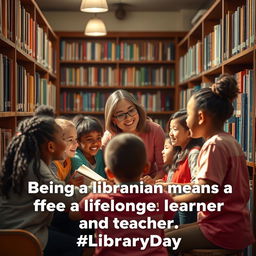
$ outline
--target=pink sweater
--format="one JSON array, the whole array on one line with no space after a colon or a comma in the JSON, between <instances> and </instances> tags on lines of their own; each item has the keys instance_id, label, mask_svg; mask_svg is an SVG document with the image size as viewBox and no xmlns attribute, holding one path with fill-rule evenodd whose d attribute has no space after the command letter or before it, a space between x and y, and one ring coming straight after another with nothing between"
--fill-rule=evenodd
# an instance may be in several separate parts
<instances>
[{"instance_id":1,"label":"pink sweater","mask_svg":"<svg viewBox=\"0 0 256 256\"><path fill-rule=\"evenodd\" d=\"M147 133L143 133L139 134L139 137L144 141L147 153L147 155L148 161L150 165L150 169L148 174L152 177L154 177L157 173L161 172L162 176L164 176L163 165L162 151L164 146L165 135L163 129L156 123L148 120L149 130ZM102 139L102 147L104 148L111 139L115 134L111 134L109 131L105 131L105 132Z\"/></svg>"}]
</instances>

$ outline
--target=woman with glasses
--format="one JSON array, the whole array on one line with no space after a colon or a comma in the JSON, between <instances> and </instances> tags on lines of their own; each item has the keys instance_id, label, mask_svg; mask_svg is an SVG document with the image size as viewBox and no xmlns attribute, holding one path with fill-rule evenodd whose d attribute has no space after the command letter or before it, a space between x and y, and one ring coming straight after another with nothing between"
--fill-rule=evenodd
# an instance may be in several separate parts
<instances>
[{"instance_id":1,"label":"woman with glasses","mask_svg":"<svg viewBox=\"0 0 256 256\"><path fill-rule=\"evenodd\" d=\"M159 125L152 121L148 118L144 109L137 101L133 95L128 92L124 90L117 90L109 96L105 106L105 126L106 130L103 137L102 142L103 148L111 139L115 135L123 132L137 134L144 142L146 147L149 166L148 175L156 179L160 178L164 176L163 165L162 152L164 145L165 135L163 129Z\"/></svg>"}]
</instances>

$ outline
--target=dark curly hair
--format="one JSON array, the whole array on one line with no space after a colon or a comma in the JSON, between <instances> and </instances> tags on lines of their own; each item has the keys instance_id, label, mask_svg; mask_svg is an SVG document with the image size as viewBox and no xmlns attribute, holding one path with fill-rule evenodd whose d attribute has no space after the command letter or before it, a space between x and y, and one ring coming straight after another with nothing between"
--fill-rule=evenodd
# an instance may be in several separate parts
<instances>
[{"instance_id":1,"label":"dark curly hair","mask_svg":"<svg viewBox=\"0 0 256 256\"><path fill-rule=\"evenodd\" d=\"M20 123L18 129L19 133L15 136L13 138L7 148L0 172L0 193L8 198L8 194L11 188L13 188L14 192L18 194L22 192L24 185L24 178L26 177L29 163L33 160L33 170L36 176L40 179L39 171L40 167L40 146L44 143L48 141L54 141L54 135L57 130L57 125L55 121L52 117L42 116L35 116L25 120Z\"/></svg>"},{"instance_id":2,"label":"dark curly hair","mask_svg":"<svg viewBox=\"0 0 256 256\"><path fill-rule=\"evenodd\" d=\"M211 114L216 121L220 120L223 123L232 116L234 109L232 103L237 96L239 92L236 80L232 76L227 74L223 74L218 78L217 82L212 85L211 88L204 88L195 93L192 97L195 101L197 111L198 110L204 110Z\"/></svg>"}]
</instances>

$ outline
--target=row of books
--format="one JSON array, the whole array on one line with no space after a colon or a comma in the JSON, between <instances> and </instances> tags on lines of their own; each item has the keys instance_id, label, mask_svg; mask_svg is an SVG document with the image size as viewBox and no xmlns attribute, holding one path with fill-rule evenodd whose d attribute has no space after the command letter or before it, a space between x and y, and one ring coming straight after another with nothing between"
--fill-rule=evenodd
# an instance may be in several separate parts
<instances>
[{"instance_id":1,"label":"row of books","mask_svg":"<svg viewBox=\"0 0 256 256\"><path fill-rule=\"evenodd\" d=\"M10 129L6 129L0 128L0 166L1 166L7 147L9 144L12 138L12 130Z\"/></svg>"},{"instance_id":2,"label":"row of books","mask_svg":"<svg viewBox=\"0 0 256 256\"><path fill-rule=\"evenodd\" d=\"M55 110L56 106L56 86L49 82L45 78L41 78L40 73L35 73L35 79L32 73L31 75L25 67L21 65L17 65L17 76L16 99L16 111L23 112L33 112L36 106L43 104L52 106Z\"/></svg>"},{"instance_id":3,"label":"row of books","mask_svg":"<svg viewBox=\"0 0 256 256\"><path fill-rule=\"evenodd\" d=\"M198 41L194 46L190 47L185 55L180 57L179 62L179 77L180 81L179 82L181 83L193 76L199 75L202 71L202 42L200 41Z\"/></svg>"},{"instance_id":4,"label":"row of books","mask_svg":"<svg viewBox=\"0 0 256 256\"><path fill-rule=\"evenodd\" d=\"M173 41L151 41L123 42L123 40L120 44L120 60L133 61L145 61L143 60L151 61L149 60L170 61L175 60L175 46Z\"/></svg>"},{"instance_id":5,"label":"row of books","mask_svg":"<svg viewBox=\"0 0 256 256\"><path fill-rule=\"evenodd\" d=\"M17 46L25 52L37 60L37 62L41 64L51 72L56 74L56 52L53 47L53 43L49 40L48 35L46 30L40 26L35 21L33 9L30 9L19 0L18 1L10 0L0 0L0 33L2 32L3 35L13 41L16 41ZM14 12L16 16L16 36L14 37L13 25L14 21ZM15 12L13 11L15 6Z\"/></svg>"},{"instance_id":6,"label":"row of books","mask_svg":"<svg viewBox=\"0 0 256 256\"><path fill-rule=\"evenodd\" d=\"M121 68L120 71L120 82L122 86L174 86L175 84L175 70L171 67L162 66L160 67L155 67L149 66L151 67L133 67Z\"/></svg>"},{"instance_id":7,"label":"row of books","mask_svg":"<svg viewBox=\"0 0 256 256\"><path fill-rule=\"evenodd\" d=\"M117 86L118 84L118 71L116 68L109 66L101 67L103 66L89 66L87 67L81 66L76 68L72 67L61 67L61 85L70 86Z\"/></svg>"},{"instance_id":8,"label":"row of books","mask_svg":"<svg viewBox=\"0 0 256 256\"><path fill-rule=\"evenodd\" d=\"M220 24L215 25L213 28L213 32L209 33L208 35L204 37L203 51L203 57L204 55L203 62L203 70L207 70L213 67L217 66L222 63L222 20L220 20Z\"/></svg>"},{"instance_id":9,"label":"row of books","mask_svg":"<svg viewBox=\"0 0 256 256\"><path fill-rule=\"evenodd\" d=\"M61 111L68 112L73 112L86 111L90 112L95 111L104 111L106 101L110 94L110 93L95 92L89 93L81 92L83 91L77 92L67 92L63 91L65 92L61 92L60 99L60 107ZM173 98L171 94L162 93L158 91L157 93L146 93L138 92L134 94L140 104L144 106L147 111L158 112L165 111L169 111L173 109Z\"/></svg>"},{"instance_id":10,"label":"row of books","mask_svg":"<svg viewBox=\"0 0 256 256\"><path fill-rule=\"evenodd\" d=\"M66 40L62 40L60 43L60 57L62 61L69 60L98 60L102 61L106 60L111 61L119 60L130 61L171 61L175 59L175 46L173 41L139 41L125 42L121 41L118 45L115 41L98 41L78 40L74 41Z\"/></svg>"},{"instance_id":11,"label":"row of books","mask_svg":"<svg viewBox=\"0 0 256 256\"><path fill-rule=\"evenodd\" d=\"M6 56L2 54L0 54L0 112L7 111L11 111L11 88L12 72L13 60Z\"/></svg>"},{"instance_id":12,"label":"row of books","mask_svg":"<svg viewBox=\"0 0 256 256\"><path fill-rule=\"evenodd\" d=\"M255 0L246 0L246 1L245 5L239 6L237 7L236 11L232 14L229 10L228 12L225 16L225 21L226 27L231 23L232 27L231 50L231 54L234 55L251 46L254 44L255 22ZM226 53L228 53L224 56L227 58L231 55L230 54L228 47L226 47L225 46ZM225 42L227 46L229 42L229 38L227 36Z\"/></svg>"},{"instance_id":13,"label":"row of books","mask_svg":"<svg viewBox=\"0 0 256 256\"><path fill-rule=\"evenodd\" d=\"M254 85L253 81L254 71L252 70L246 69L235 74L239 89L240 92L237 98L234 102L234 116L227 121L225 125L225 130L231 133L238 141L241 145L243 150L247 157L248 162L253 160L253 143L252 139L253 131L253 110L254 102L253 104L254 92Z\"/></svg>"},{"instance_id":14,"label":"row of books","mask_svg":"<svg viewBox=\"0 0 256 256\"><path fill-rule=\"evenodd\" d=\"M37 57L37 61L50 71L50 72L55 73L56 73L56 52L54 49L53 44L48 38L47 32L41 27L37 24L36 29L36 41Z\"/></svg>"},{"instance_id":15,"label":"row of books","mask_svg":"<svg viewBox=\"0 0 256 256\"><path fill-rule=\"evenodd\" d=\"M13 24L14 20L14 4L15 0L1 0L0 3L0 33L1 33L7 38L11 40L15 39L14 38L14 28Z\"/></svg>"},{"instance_id":16,"label":"row of books","mask_svg":"<svg viewBox=\"0 0 256 256\"><path fill-rule=\"evenodd\" d=\"M19 47L24 51L31 56L35 58L36 54L36 35L35 37L36 31L36 23L34 19L34 13L31 14L29 11L27 11L20 1L16 1L16 9L17 15L16 20L17 18L16 27L16 40L18 47Z\"/></svg>"},{"instance_id":17,"label":"row of books","mask_svg":"<svg viewBox=\"0 0 256 256\"><path fill-rule=\"evenodd\" d=\"M181 83L187 80L192 77L200 74L203 70L207 70L213 67L217 66L222 63L222 22L213 27L213 31L203 38L203 46L200 40L194 45L190 47L185 55L180 57L179 62L179 82ZM203 53L203 58L202 56Z\"/></svg>"},{"instance_id":18,"label":"row of books","mask_svg":"<svg viewBox=\"0 0 256 256\"><path fill-rule=\"evenodd\" d=\"M224 20L220 19L220 24L214 25L213 27L213 31L203 38L203 54L201 51L201 44L199 40L194 46L189 48L186 54L180 58L179 63L180 68L179 77L179 81L182 82L202 72L202 61L203 63L203 70L207 70L220 64L225 60L249 47L254 46L255 34L255 0L246 0L245 4L239 6L233 11L227 11L224 17ZM222 29L224 37L222 38ZM222 40L223 42L223 51L222 48Z\"/></svg>"},{"instance_id":19,"label":"row of books","mask_svg":"<svg viewBox=\"0 0 256 256\"><path fill-rule=\"evenodd\" d=\"M61 85L70 86L118 86L118 77L120 76L120 82L121 86L133 86L137 87L144 86L175 86L175 70L171 67L167 67L163 66L159 67L129 67L120 69L120 74L116 68L107 66L103 67L94 66L86 67L81 66L76 68L64 67L61 68Z\"/></svg>"},{"instance_id":20,"label":"row of books","mask_svg":"<svg viewBox=\"0 0 256 256\"><path fill-rule=\"evenodd\" d=\"M191 96L197 91L203 88L206 88L211 86L211 83L202 83L197 85L196 84L193 88L189 88L181 90L179 96L179 108L182 109L186 109L187 105L188 102Z\"/></svg>"}]
</instances>

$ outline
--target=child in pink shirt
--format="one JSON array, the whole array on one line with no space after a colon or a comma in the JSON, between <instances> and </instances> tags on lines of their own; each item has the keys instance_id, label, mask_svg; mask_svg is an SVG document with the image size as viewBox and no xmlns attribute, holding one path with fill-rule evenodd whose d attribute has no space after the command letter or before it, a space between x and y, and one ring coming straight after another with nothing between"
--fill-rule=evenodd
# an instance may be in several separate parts
<instances>
[{"instance_id":1,"label":"child in pink shirt","mask_svg":"<svg viewBox=\"0 0 256 256\"><path fill-rule=\"evenodd\" d=\"M218 194L185 194L174 197L174 201L179 202L212 202L216 203L220 202L225 203L220 212L216 211L199 211L197 223L184 225L178 230L167 231L166 235L172 237L178 237L182 238L181 245L179 248L180 252L186 252L195 248L207 249L214 248L221 248L237 250L243 249L254 241L247 204L249 197L249 181L245 158L240 145L231 135L223 131L224 122L232 116L233 110L232 101L237 97L238 91L236 80L232 77L228 75L222 75L216 83L210 88L203 89L193 95L190 99L187 106L188 117L187 118L187 124L190 129L192 137L196 138L203 137L206 141L201 150L198 157L198 166L199 172L196 179L196 184L202 185L218 185ZM224 191L227 185L231 185L232 191Z\"/></svg>"}]
</instances>

